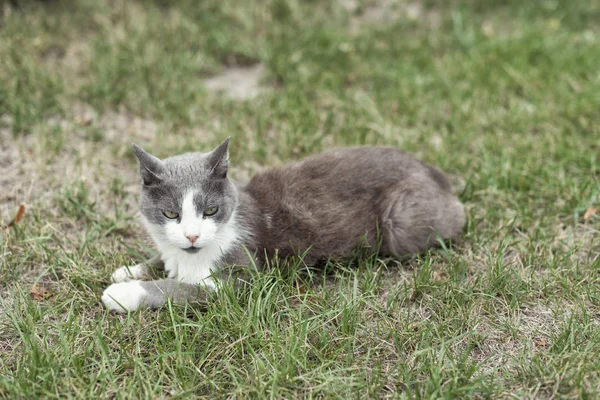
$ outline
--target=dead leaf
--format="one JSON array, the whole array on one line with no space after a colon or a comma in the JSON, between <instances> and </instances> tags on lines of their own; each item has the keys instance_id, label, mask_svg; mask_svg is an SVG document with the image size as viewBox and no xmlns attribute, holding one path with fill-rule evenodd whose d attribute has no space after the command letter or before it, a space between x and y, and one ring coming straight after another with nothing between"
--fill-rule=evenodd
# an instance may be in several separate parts
<instances>
[{"instance_id":1,"label":"dead leaf","mask_svg":"<svg viewBox=\"0 0 600 400\"><path fill-rule=\"evenodd\" d=\"M77 123L82 126L90 126L93 120L92 116L87 114L83 114L76 119Z\"/></svg>"},{"instance_id":2,"label":"dead leaf","mask_svg":"<svg viewBox=\"0 0 600 400\"><path fill-rule=\"evenodd\" d=\"M447 281L449 277L447 273L444 271L439 271L437 270L433 272L433 280L437 282L445 282Z\"/></svg>"},{"instance_id":3,"label":"dead leaf","mask_svg":"<svg viewBox=\"0 0 600 400\"><path fill-rule=\"evenodd\" d=\"M489 38L494 36L495 34L495 30L493 25L490 21L486 21L482 24L481 29L485 36Z\"/></svg>"},{"instance_id":4,"label":"dead leaf","mask_svg":"<svg viewBox=\"0 0 600 400\"><path fill-rule=\"evenodd\" d=\"M30 295L31 293L33 299L37 301L43 301L47 299L51 296L51 294L49 290L36 284L30 288Z\"/></svg>"},{"instance_id":5,"label":"dead leaf","mask_svg":"<svg viewBox=\"0 0 600 400\"><path fill-rule=\"evenodd\" d=\"M15 218L15 221L16 223L20 222L23 217L25 213L25 207L24 205L20 205L19 209Z\"/></svg>"},{"instance_id":6,"label":"dead leaf","mask_svg":"<svg viewBox=\"0 0 600 400\"><path fill-rule=\"evenodd\" d=\"M418 328L421 323L419 322L413 322L408 325L408 329L415 331L419 329Z\"/></svg>"},{"instance_id":7,"label":"dead leaf","mask_svg":"<svg viewBox=\"0 0 600 400\"><path fill-rule=\"evenodd\" d=\"M585 221L589 220L590 219L600 211L600 208L593 207L589 207L585 212L583 217Z\"/></svg>"},{"instance_id":8,"label":"dead leaf","mask_svg":"<svg viewBox=\"0 0 600 400\"><path fill-rule=\"evenodd\" d=\"M2 228L3 229L7 229L11 227L17 223L20 222L24 215L26 210L25 205L21 204L14 219Z\"/></svg>"}]
</instances>

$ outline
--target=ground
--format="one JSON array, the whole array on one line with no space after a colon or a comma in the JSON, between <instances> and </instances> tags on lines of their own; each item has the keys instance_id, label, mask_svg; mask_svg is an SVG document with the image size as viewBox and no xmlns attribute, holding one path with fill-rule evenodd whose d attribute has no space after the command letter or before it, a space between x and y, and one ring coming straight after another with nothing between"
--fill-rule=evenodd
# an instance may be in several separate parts
<instances>
[{"instance_id":1,"label":"ground","mask_svg":"<svg viewBox=\"0 0 600 400\"><path fill-rule=\"evenodd\" d=\"M0 339L0 398L168 398L172 397L375 398L593 398L600 395L600 241L600 70L600 1L592 0L516 1L459 0L232 1L4 1L0 6ZM337 145L392 144L450 172L469 213L463 242L399 262L359 253L352 263L330 263L321 270L273 269L255 276L251 290L237 295L226 289L203 309L175 306L123 316L107 312L98 301L114 269L146 258L153 250L136 217L139 180L130 144L135 142L160 156L211 148L230 135L232 176L243 181L264 166L278 165Z\"/></svg>"}]
</instances>

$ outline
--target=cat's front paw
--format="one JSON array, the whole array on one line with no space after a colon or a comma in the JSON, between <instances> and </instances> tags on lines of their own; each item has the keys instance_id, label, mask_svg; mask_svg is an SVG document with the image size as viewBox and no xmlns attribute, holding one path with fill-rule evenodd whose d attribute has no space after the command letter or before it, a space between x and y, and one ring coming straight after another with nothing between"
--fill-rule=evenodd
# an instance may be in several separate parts
<instances>
[{"instance_id":1,"label":"cat's front paw","mask_svg":"<svg viewBox=\"0 0 600 400\"><path fill-rule=\"evenodd\" d=\"M146 291L138 281L130 281L128 282L122 282L113 284L104 290L104 291L101 299L107 309L116 311L120 313L124 313L137 310L144 302L147 295Z\"/></svg>"},{"instance_id":2,"label":"cat's front paw","mask_svg":"<svg viewBox=\"0 0 600 400\"><path fill-rule=\"evenodd\" d=\"M132 280L136 280L141 279L147 277L148 273L147 267L143 264L139 264L134 266L123 266L114 271L111 277L111 282L114 283L126 282Z\"/></svg>"}]
</instances>

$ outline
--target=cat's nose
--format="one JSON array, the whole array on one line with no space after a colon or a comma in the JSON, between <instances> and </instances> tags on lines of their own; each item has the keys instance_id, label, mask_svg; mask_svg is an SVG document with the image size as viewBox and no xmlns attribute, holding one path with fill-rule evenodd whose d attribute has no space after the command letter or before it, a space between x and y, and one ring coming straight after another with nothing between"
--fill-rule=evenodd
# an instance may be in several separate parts
<instances>
[{"instance_id":1,"label":"cat's nose","mask_svg":"<svg viewBox=\"0 0 600 400\"><path fill-rule=\"evenodd\" d=\"M186 235L186 236L191 243L193 244L199 237L198 235Z\"/></svg>"}]
</instances>

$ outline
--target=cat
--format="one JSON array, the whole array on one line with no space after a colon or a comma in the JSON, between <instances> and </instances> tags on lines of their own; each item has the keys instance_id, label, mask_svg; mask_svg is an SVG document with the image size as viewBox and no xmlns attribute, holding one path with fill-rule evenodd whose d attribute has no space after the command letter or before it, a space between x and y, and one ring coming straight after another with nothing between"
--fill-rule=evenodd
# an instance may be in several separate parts
<instances>
[{"instance_id":1,"label":"cat","mask_svg":"<svg viewBox=\"0 0 600 400\"><path fill-rule=\"evenodd\" d=\"M103 292L102 301L107 308L119 312L133 311L142 308L160 308L170 298L179 303L207 300L227 276L228 267L255 265L260 268L276 254L281 259L303 253L306 265L313 265L327 258L340 259L350 257L357 248L365 244L378 249L381 256L399 257L419 253L437 244L439 239L450 240L460 238L465 222L464 206L452 192L450 182L440 170L392 147L356 147L335 149L283 167L267 169L257 174L244 186L237 186L228 178L229 160L229 138L209 153L188 153L162 160L133 145L139 164L142 181L140 208L143 224L155 243L160 255L145 263L117 269L111 276L112 284ZM153 265L165 270L167 279L146 280Z\"/></svg>"}]
</instances>

